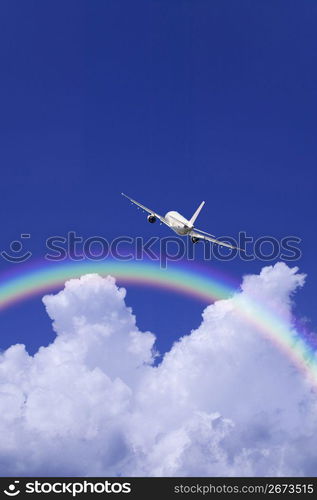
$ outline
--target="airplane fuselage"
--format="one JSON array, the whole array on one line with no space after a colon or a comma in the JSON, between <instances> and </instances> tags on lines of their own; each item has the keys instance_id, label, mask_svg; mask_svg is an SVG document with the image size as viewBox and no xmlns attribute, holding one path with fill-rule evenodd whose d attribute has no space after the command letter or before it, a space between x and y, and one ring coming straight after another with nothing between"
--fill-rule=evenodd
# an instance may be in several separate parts
<instances>
[{"instance_id":1,"label":"airplane fuselage","mask_svg":"<svg viewBox=\"0 0 317 500\"><path fill-rule=\"evenodd\" d=\"M168 222L170 226L171 229L175 232L180 235L186 235L191 231L193 227L187 219L182 216L182 215L175 211L169 211L165 216L165 218Z\"/></svg>"}]
</instances>

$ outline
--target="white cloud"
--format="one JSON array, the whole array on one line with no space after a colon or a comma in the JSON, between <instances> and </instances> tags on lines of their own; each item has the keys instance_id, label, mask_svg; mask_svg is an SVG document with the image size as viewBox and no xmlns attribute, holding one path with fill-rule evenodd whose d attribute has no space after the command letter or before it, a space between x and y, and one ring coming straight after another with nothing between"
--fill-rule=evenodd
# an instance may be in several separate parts
<instances>
[{"instance_id":1,"label":"white cloud","mask_svg":"<svg viewBox=\"0 0 317 500\"><path fill-rule=\"evenodd\" d=\"M273 475L317 475L317 407L316 396L303 376L277 348L239 315L238 301L241 296L251 296L273 308L290 321L293 291L304 283L304 276L282 263L262 269L261 275L245 276L241 292L231 299L219 301L205 309L200 327L174 344L159 366L153 366L155 337L152 333L139 331L130 308L124 302L125 290L117 287L113 279L90 275L68 281L60 294L45 296L43 300L57 337L51 345L41 348L33 357L28 355L23 345L12 346L0 355L0 462L2 475Z\"/></svg>"}]
</instances>

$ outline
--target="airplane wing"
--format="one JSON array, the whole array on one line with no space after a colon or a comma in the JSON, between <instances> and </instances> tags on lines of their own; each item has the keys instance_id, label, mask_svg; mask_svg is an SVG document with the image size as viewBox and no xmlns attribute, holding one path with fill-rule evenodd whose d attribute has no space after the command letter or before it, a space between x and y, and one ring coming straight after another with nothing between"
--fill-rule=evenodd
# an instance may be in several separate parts
<instances>
[{"instance_id":1,"label":"airplane wing","mask_svg":"<svg viewBox=\"0 0 317 500\"><path fill-rule=\"evenodd\" d=\"M208 236L216 238L215 237L215 235L209 233L201 230L196 227L193 229L196 229L198 232Z\"/></svg>"},{"instance_id":2,"label":"airplane wing","mask_svg":"<svg viewBox=\"0 0 317 500\"><path fill-rule=\"evenodd\" d=\"M163 223L170 227L170 226L166 219L165 218L154 211L146 207L140 203L123 193L121 193L122 195L131 201L131 202L150 214L153 215Z\"/></svg>"},{"instance_id":3,"label":"airplane wing","mask_svg":"<svg viewBox=\"0 0 317 500\"><path fill-rule=\"evenodd\" d=\"M208 235L208 233L201 234L195 231L192 231L188 234L192 237L193 237L204 240L209 241L213 243L219 244L220 246L224 246L233 249L235 249L243 251L241 248L233 246L228 243L220 241Z\"/></svg>"}]
</instances>

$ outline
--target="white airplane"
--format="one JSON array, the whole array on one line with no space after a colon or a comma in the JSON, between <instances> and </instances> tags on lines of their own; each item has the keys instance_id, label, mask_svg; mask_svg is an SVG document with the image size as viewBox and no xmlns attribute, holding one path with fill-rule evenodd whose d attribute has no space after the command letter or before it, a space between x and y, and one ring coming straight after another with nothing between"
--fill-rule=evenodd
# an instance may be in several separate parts
<instances>
[{"instance_id":1,"label":"white airplane","mask_svg":"<svg viewBox=\"0 0 317 500\"><path fill-rule=\"evenodd\" d=\"M146 216L149 223L155 223L157 219L159 220L179 235L184 236L189 236L192 242L196 243L200 240L205 240L233 249L241 250L240 248L232 246L228 243L217 240L213 235L194 227L194 223L205 203L204 200L199 206L189 221L179 213L175 211L170 211L166 213L165 217L162 216L121 192L121 194L150 215Z\"/></svg>"}]
</instances>

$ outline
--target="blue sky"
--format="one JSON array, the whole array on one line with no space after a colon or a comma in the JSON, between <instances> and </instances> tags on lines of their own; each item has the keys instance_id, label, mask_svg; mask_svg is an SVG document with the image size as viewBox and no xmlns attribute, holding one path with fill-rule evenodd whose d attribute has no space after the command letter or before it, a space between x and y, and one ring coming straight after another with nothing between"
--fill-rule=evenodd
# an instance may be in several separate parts
<instances>
[{"instance_id":1,"label":"blue sky","mask_svg":"<svg viewBox=\"0 0 317 500\"><path fill-rule=\"evenodd\" d=\"M97 234L110 239L119 235L168 235L166 228L151 225L119 195L123 191L161 213L175 208L189 217L201 200L206 199L206 206L199 218L199 226L215 234L237 235L240 229L255 237L269 234L279 239L290 234L302 237L300 269L308 274L308 280L297 300L298 315L310 318L315 326L317 319L314 304L316 294L315 233L316 145L316 52L317 46L316 23L317 7L315 2L275 1L258 2L244 1L90 1L50 1L2 2L0 20L1 84L1 149L1 251L22 233L31 233L31 240L27 244L35 258L43 258L45 238L55 234L65 235L70 229L85 237ZM130 287L127 300L137 314L139 328L156 332L161 350L167 349L176 337L199 325L203 304L170 293ZM38 297L1 313L2 333L0 347L4 348L15 342L24 342L31 351L53 339L53 335L44 308ZM236 277L260 271L263 262L246 262L236 259L231 262L218 262L207 264ZM19 266L0 260L1 272ZM202 261L202 246L197 252L198 263Z\"/></svg>"}]
</instances>

